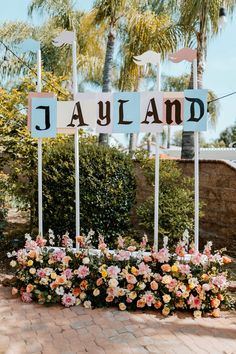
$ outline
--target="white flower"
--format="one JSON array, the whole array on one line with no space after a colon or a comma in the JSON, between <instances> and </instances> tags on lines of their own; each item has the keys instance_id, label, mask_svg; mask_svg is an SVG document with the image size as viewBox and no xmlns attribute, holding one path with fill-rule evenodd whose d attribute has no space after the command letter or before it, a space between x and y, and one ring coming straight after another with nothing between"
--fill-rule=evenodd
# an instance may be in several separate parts
<instances>
[{"instance_id":1,"label":"white flower","mask_svg":"<svg viewBox=\"0 0 236 354\"><path fill-rule=\"evenodd\" d=\"M203 313L199 310L196 310L193 312L194 318L201 318L202 314Z\"/></svg>"},{"instance_id":2,"label":"white flower","mask_svg":"<svg viewBox=\"0 0 236 354\"><path fill-rule=\"evenodd\" d=\"M117 279L113 278L112 277L109 281L108 286L109 284L109 287L113 288L117 287L118 283Z\"/></svg>"},{"instance_id":3,"label":"white flower","mask_svg":"<svg viewBox=\"0 0 236 354\"><path fill-rule=\"evenodd\" d=\"M10 258L12 257L12 254L9 252L7 252L7 257Z\"/></svg>"},{"instance_id":4,"label":"white flower","mask_svg":"<svg viewBox=\"0 0 236 354\"><path fill-rule=\"evenodd\" d=\"M93 294L95 297L99 295L100 293L100 291L97 287L95 290L94 288Z\"/></svg>"},{"instance_id":5,"label":"white flower","mask_svg":"<svg viewBox=\"0 0 236 354\"><path fill-rule=\"evenodd\" d=\"M64 289L61 285L60 287L56 288L56 294L59 295L64 295Z\"/></svg>"},{"instance_id":6,"label":"white flower","mask_svg":"<svg viewBox=\"0 0 236 354\"><path fill-rule=\"evenodd\" d=\"M14 260L13 259L10 263L11 268L12 267L15 267L17 264L18 263Z\"/></svg>"},{"instance_id":7,"label":"white flower","mask_svg":"<svg viewBox=\"0 0 236 354\"><path fill-rule=\"evenodd\" d=\"M82 263L85 265L90 263L90 259L88 257L84 257L86 258L83 258Z\"/></svg>"},{"instance_id":8,"label":"white flower","mask_svg":"<svg viewBox=\"0 0 236 354\"><path fill-rule=\"evenodd\" d=\"M167 294L166 294L162 296L164 304L165 303L169 303L171 299L171 296Z\"/></svg>"},{"instance_id":9,"label":"white flower","mask_svg":"<svg viewBox=\"0 0 236 354\"><path fill-rule=\"evenodd\" d=\"M140 290L141 290L145 289L146 285L144 282L141 282L137 284Z\"/></svg>"},{"instance_id":10,"label":"white flower","mask_svg":"<svg viewBox=\"0 0 236 354\"><path fill-rule=\"evenodd\" d=\"M28 241L31 241L32 239L30 235L31 234L26 233L25 235L25 239Z\"/></svg>"},{"instance_id":11,"label":"white flower","mask_svg":"<svg viewBox=\"0 0 236 354\"><path fill-rule=\"evenodd\" d=\"M85 301L84 303L84 307L88 309L91 309L91 301Z\"/></svg>"},{"instance_id":12,"label":"white flower","mask_svg":"<svg viewBox=\"0 0 236 354\"><path fill-rule=\"evenodd\" d=\"M163 248L167 248L168 246L168 236L164 236L163 241Z\"/></svg>"}]
</instances>

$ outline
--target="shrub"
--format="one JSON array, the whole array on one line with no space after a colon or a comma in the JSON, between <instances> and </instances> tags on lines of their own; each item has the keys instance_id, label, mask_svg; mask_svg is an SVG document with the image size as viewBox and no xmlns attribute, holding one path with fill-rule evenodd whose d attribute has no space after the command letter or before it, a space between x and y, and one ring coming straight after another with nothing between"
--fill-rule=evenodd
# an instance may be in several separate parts
<instances>
[{"instance_id":1,"label":"shrub","mask_svg":"<svg viewBox=\"0 0 236 354\"><path fill-rule=\"evenodd\" d=\"M164 236L168 236L170 244L173 244L178 239L180 239L185 229L189 230L191 237L193 234L194 212L194 202L193 179L184 177L181 171L177 166L176 162L171 160L160 160L160 181L159 204L159 240L161 241ZM144 227L147 233L151 233L153 236L154 228L154 196L151 196L137 208L137 212L140 221L140 225ZM152 183L154 186L155 172L155 159L142 159L142 167L148 183Z\"/></svg>"},{"instance_id":2,"label":"shrub","mask_svg":"<svg viewBox=\"0 0 236 354\"><path fill-rule=\"evenodd\" d=\"M80 210L81 232L86 233L92 228L97 234L101 234L105 236L105 240L112 246L115 235L122 234L129 228L129 216L135 195L135 180L132 162L130 158L116 149L107 146L97 145L96 141L89 142L85 139L81 139L80 148ZM74 149L72 141L53 145L44 154L43 183L43 192L44 222L45 230L52 229L57 233L63 233L68 230L71 235L75 235L75 192L74 169Z\"/></svg>"}]
</instances>

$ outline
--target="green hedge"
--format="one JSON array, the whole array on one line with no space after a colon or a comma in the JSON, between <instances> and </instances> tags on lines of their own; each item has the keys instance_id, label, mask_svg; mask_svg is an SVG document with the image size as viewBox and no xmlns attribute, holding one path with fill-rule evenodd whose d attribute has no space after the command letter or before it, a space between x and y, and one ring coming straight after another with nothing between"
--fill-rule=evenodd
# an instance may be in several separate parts
<instances>
[{"instance_id":1,"label":"green hedge","mask_svg":"<svg viewBox=\"0 0 236 354\"><path fill-rule=\"evenodd\" d=\"M163 236L168 236L171 244L175 243L182 235L185 229L189 230L191 236L193 235L194 215L194 196L193 179L184 177L180 169L175 161L167 160L160 160L160 176L159 207L159 240L162 244ZM137 213L139 217L140 225L145 228L146 232L153 238L154 226L154 195L152 195L142 204L137 209ZM147 183L151 183L154 187L155 169L155 159L145 159L141 161L142 165L143 171L147 179Z\"/></svg>"},{"instance_id":2,"label":"green hedge","mask_svg":"<svg viewBox=\"0 0 236 354\"><path fill-rule=\"evenodd\" d=\"M129 229L130 223L130 210L133 204L135 196L135 179L132 161L126 154L122 153L115 148L99 145L94 141L91 143L81 138L80 149L80 192L81 232L87 234L91 227L98 234L102 234L111 246L117 235L123 234ZM53 229L56 234L61 234L68 230L71 235L75 235L75 192L74 169L74 152L73 141L69 141L51 146L44 152L43 185L44 230Z\"/></svg>"}]
</instances>

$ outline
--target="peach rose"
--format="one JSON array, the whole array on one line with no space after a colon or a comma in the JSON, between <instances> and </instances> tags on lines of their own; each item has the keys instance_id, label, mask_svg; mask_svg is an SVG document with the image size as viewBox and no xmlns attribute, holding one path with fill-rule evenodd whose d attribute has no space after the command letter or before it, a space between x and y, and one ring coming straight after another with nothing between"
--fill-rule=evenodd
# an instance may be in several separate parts
<instances>
[{"instance_id":1,"label":"peach rose","mask_svg":"<svg viewBox=\"0 0 236 354\"><path fill-rule=\"evenodd\" d=\"M31 293L33 291L34 287L34 285L30 284L28 284L26 288L26 292L29 293Z\"/></svg>"},{"instance_id":2,"label":"peach rose","mask_svg":"<svg viewBox=\"0 0 236 354\"><path fill-rule=\"evenodd\" d=\"M161 308L162 304L163 303L159 300L158 300L154 303L154 307L157 309Z\"/></svg>"},{"instance_id":3,"label":"peach rose","mask_svg":"<svg viewBox=\"0 0 236 354\"><path fill-rule=\"evenodd\" d=\"M98 280L97 278L96 285L99 286L103 284L103 278L99 278Z\"/></svg>"},{"instance_id":4,"label":"peach rose","mask_svg":"<svg viewBox=\"0 0 236 354\"><path fill-rule=\"evenodd\" d=\"M145 263L151 262L152 260L153 259L149 256L144 256L143 259Z\"/></svg>"},{"instance_id":5,"label":"peach rose","mask_svg":"<svg viewBox=\"0 0 236 354\"><path fill-rule=\"evenodd\" d=\"M58 285L63 285L64 284L66 280L64 276L58 276L55 281Z\"/></svg>"},{"instance_id":6,"label":"peach rose","mask_svg":"<svg viewBox=\"0 0 236 354\"><path fill-rule=\"evenodd\" d=\"M119 309L122 311L126 310L126 305L124 303L120 303L119 305Z\"/></svg>"},{"instance_id":7,"label":"peach rose","mask_svg":"<svg viewBox=\"0 0 236 354\"><path fill-rule=\"evenodd\" d=\"M223 301L224 300L224 296L222 294L218 294L217 297L220 301Z\"/></svg>"},{"instance_id":8,"label":"peach rose","mask_svg":"<svg viewBox=\"0 0 236 354\"><path fill-rule=\"evenodd\" d=\"M151 290L156 291L158 288L158 284L154 279L150 284Z\"/></svg>"},{"instance_id":9,"label":"peach rose","mask_svg":"<svg viewBox=\"0 0 236 354\"><path fill-rule=\"evenodd\" d=\"M211 313L212 316L215 317L215 318L220 317L220 309L219 308L215 308Z\"/></svg>"},{"instance_id":10,"label":"peach rose","mask_svg":"<svg viewBox=\"0 0 236 354\"><path fill-rule=\"evenodd\" d=\"M216 298L213 298L211 301L211 307L216 309L217 308L218 308L220 304L220 300Z\"/></svg>"},{"instance_id":11,"label":"peach rose","mask_svg":"<svg viewBox=\"0 0 236 354\"><path fill-rule=\"evenodd\" d=\"M29 259L30 258L34 258L33 259L37 257L37 254L35 250L30 250L28 254Z\"/></svg>"},{"instance_id":12,"label":"peach rose","mask_svg":"<svg viewBox=\"0 0 236 354\"><path fill-rule=\"evenodd\" d=\"M170 312L170 308L165 306L162 310L162 314L165 316L168 316Z\"/></svg>"},{"instance_id":13,"label":"peach rose","mask_svg":"<svg viewBox=\"0 0 236 354\"><path fill-rule=\"evenodd\" d=\"M133 290L134 286L133 284L129 284L128 283L127 288L129 291Z\"/></svg>"},{"instance_id":14,"label":"peach rose","mask_svg":"<svg viewBox=\"0 0 236 354\"><path fill-rule=\"evenodd\" d=\"M145 307L146 303L144 298L143 300L142 298L138 300L137 303L137 308L141 308Z\"/></svg>"},{"instance_id":15,"label":"peach rose","mask_svg":"<svg viewBox=\"0 0 236 354\"><path fill-rule=\"evenodd\" d=\"M161 267L162 271L165 272L170 272L171 270L171 266L168 264L163 264Z\"/></svg>"},{"instance_id":16,"label":"peach rose","mask_svg":"<svg viewBox=\"0 0 236 354\"><path fill-rule=\"evenodd\" d=\"M107 301L105 302L112 302L114 299L114 297L110 295L108 295L105 300Z\"/></svg>"}]
</instances>

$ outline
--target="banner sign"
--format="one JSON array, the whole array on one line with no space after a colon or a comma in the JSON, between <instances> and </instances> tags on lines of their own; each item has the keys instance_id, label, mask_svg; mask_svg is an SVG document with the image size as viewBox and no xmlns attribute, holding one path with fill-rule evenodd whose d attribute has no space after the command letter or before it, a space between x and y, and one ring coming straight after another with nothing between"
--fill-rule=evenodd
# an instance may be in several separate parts
<instances>
[{"instance_id":1,"label":"banner sign","mask_svg":"<svg viewBox=\"0 0 236 354\"><path fill-rule=\"evenodd\" d=\"M30 94L29 104L28 121L31 127L31 132L33 137L54 137L57 133L74 133L76 126L80 129L93 129L98 133L128 133L149 132L154 133L163 131L163 125L183 125L184 131L203 131L207 130L207 90L186 90L182 92L128 92L106 93L79 93L74 101L58 101L50 94Z\"/></svg>"}]
</instances>

